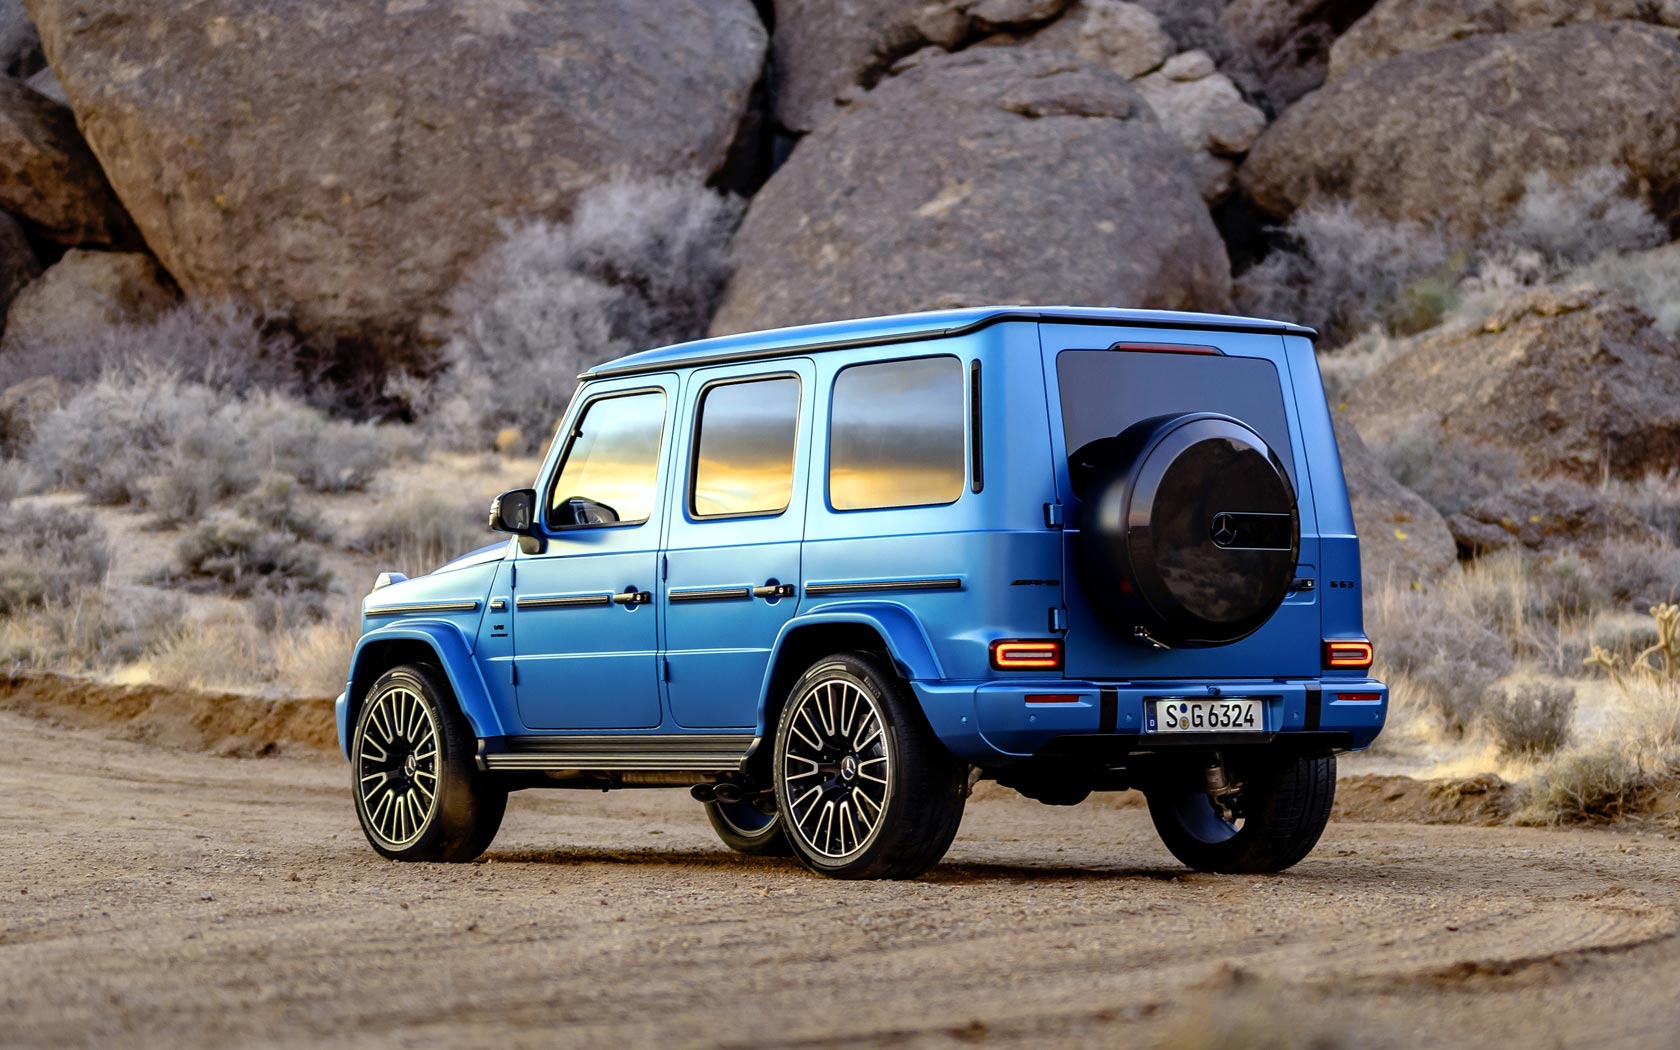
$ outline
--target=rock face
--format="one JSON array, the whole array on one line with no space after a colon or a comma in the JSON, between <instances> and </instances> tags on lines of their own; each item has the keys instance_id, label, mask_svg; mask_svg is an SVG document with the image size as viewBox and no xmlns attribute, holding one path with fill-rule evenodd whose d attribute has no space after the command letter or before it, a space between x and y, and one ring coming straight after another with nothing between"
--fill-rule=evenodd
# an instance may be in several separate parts
<instances>
[{"instance_id":1,"label":"rock face","mask_svg":"<svg viewBox=\"0 0 1680 1050\"><path fill-rule=\"evenodd\" d=\"M754 198L735 240L738 268L711 328L719 334L826 319L995 302L1217 309L1229 301L1228 259L1179 149L1124 79L1061 53L979 48L926 58L885 82L812 134Z\"/></svg>"},{"instance_id":2,"label":"rock face","mask_svg":"<svg viewBox=\"0 0 1680 1050\"><path fill-rule=\"evenodd\" d=\"M1135 80L1135 85L1165 127L1184 145L1205 201L1216 203L1228 196L1232 188L1237 160L1253 146L1266 127L1265 114L1245 101L1231 80L1215 71L1213 60L1203 51L1189 51L1172 57L1159 70Z\"/></svg>"},{"instance_id":3,"label":"rock face","mask_svg":"<svg viewBox=\"0 0 1680 1050\"><path fill-rule=\"evenodd\" d=\"M1329 77L1337 77L1364 63L1408 52L1428 50L1472 36L1527 31L1578 23L1631 19L1680 27L1680 0L1382 0L1334 42L1330 51Z\"/></svg>"},{"instance_id":4,"label":"rock face","mask_svg":"<svg viewBox=\"0 0 1680 1050\"><path fill-rule=\"evenodd\" d=\"M1262 212L1283 219L1312 200L1346 200L1358 211L1389 220L1439 221L1451 233L1469 237L1496 222L1522 197L1527 176L1544 171L1563 184L1590 169L1609 165L1645 190L1660 218L1670 218L1680 206L1680 99L1680 42L1673 31L1626 22L1572 26L1511 35L1477 37L1443 47L1366 63L1291 107L1263 135L1239 173L1243 188Z\"/></svg>"},{"instance_id":5,"label":"rock face","mask_svg":"<svg viewBox=\"0 0 1680 1050\"><path fill-rule=\"evenodd\" d=\"M774 0L775 28L772 44L774 115L779 125L798 134L814 130L834 113L836 106L846 104L882 79L897 60L930 45L951 50L975 38L998 32L1022 31L1055 18L1069 3L1064 0Z\"/></svg>"},{"instance_id":6,"label":"rock face","mask_svg":"<svg viewBox=\"0 0 1680 1050\"><path fill-rule=\"evenodd\" d=\"M8 313L4 338L0 342L0 357L21 353L49 352L55 347L75 347L115 324L141 322L153 319L177 300L174 292L155 260L143 253L72 250L16 296Z\"/></svg>"},{"instance_id":7,"label":"rock face","mask_svg":"<svg viewBox=\"0 0 1680 1050\"><path fill-rule=\"evenodd\" d=\"M1680 464L1680 341L1655 330L1649 317L1621 297L1585 287L1569 291L1542 290L1518 300L1479 330L1451 330L1419 338L1411 348L1381 367L1356 389L1349 405L1352 417L1368 440L1387 444L1403 434L1421 416L1438 423L1444 436L1499 445L1521 456L1527 476L1538 478L1558 473L1591 483L1604 473L1631 479Z\"/></svg>"},{"instance_id":8,"label":"rock face","mask_svg":"<svg viewBox=\"0 0 1680 1050\"><path fill-rule=\"evenodd\" d=\"M1122 0L1075 0L1054 23L1029 34L995 37L995 41L1074 53L1085 60L1105 67L1129 79L1139 77L1160 67L1175 50L1174 43L1155 16L1142 6Z\"/></svg>"},{"instance_id":9,"label":"rock face","mask_svg":"<svg viewBox=\"0 0 1680 1050\"><path fill-rule=\"evenodd\" d=\"M44 64L40 39L21 0L0 0L0 73L16 78L28 78L41 69Z\"/></svg>"},{"instance_id":10,"label":"rock face","mask_svg":"<svg viewBox=\"0 0 1680 1050\"><path fill-rule=\"evenodd\" d=\"M67 245L116 245L132 243L136 238L131 224L92 154L78 132L71 111L17 81L0 76L0 208L22 219L37 235Z\"/></svg>"},{"instance_id":11,"label":"rock face","mask_svg":"<svg viewBox=\"0 0 1680 1050\"><path fill-rule=\"evenodd\" d=\"M0 317L4 314L20 291L42 273L40 263L22 228L10 215L0 212Z\"/></svg>"},{"instance_id":12,"label":"rock face","mask_svg":"<svg viewBox=\"0 0 1680 1050\"><path fill-rule=\"evenodd\" d=\"M1368 588L1389 579L1401 584L1436 580L1456 563L1455 541L1441 515L1421 497L1394 480L1366 445L1345 412L1333 412L1335 431L1359 539L1362 574Z\"/></svg>"},{"instance_id":13,"label":"rock face","mask_svg":"<svg viewBox=\"0 0 1680 1050\"><path fill-rule=\"evenodd\" d=\"M1233 0L1221 15L1221 24L1228 38L1249 50L1252 67L1269 102L1279 111L1325 82L1332 43L1372 7L1374 0Z\"/></svg>"},{"instance_id":14,"label":"rock face","mask_svg":"<svg viewBox=\"0 0 1680 1050\"><path fill-rule=\"evenodd\" d=\"M1589 548L1607 540L1624 539L1658 542L1658 535L1629 508L1605 499L1601 493L1569 478L1524 484L1478 501L1447 519L1454 539L1464 551L1475 556L1515 547L1541 552Z\"/></svg>"},{"instance_id":15,"label":"rock face","mask_svg":"<svg viewBox=\"0 0 1680 1050\"><path fill-rule=\"evenodd\" d=\"M566 217L578 193L617 172L706 176L723 165L761 70L766 35L749 0L573 0L565 4L421 0L363 3L303 0L280 7L258 0L204 0L138 5L117 0L27 0L51 62L91 145L157 257L188 293L207 298L232 297L287 313L313 339L401 344L510 220Z\"/></svg>"}]
</instances>

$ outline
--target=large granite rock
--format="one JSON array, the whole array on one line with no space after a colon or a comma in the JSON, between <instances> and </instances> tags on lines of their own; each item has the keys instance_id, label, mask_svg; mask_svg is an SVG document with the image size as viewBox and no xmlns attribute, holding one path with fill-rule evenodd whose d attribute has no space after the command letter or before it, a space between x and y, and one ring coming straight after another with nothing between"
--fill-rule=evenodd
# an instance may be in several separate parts
<instances>
[{"instance_id":1,"label":"large granite rock","mask_svg":"<svg viewBox=\"0 0 1680 1050\"><path fill-rule=\"evenodd\" d=\"M1470 506L1446 519L1455 541L1467 553L1476 556L1517 547L1537 552L1594 551L1610 540L1628 540L1656 544L1661 538L1634 511L1606 497L1601 491L1569 478L1523 483L1473 502Z\"/></svg>"},{"instance_id":2,"label":"large granite rock","mask_svg":"<svg viewBox=\"0 0 1680 1050\"><path fill-rule=\"evenodd\" d=\"M1680 465L1680 341L1655 329L1649 316L1620 296L1588 287L1563 291L1544 289L1520 298L1479 328L1449 330L1418 338L1411 347L1382 366L1355 389L1348 409L1367 441L1386 445L1415 432L1421 417L1450 439L1503 446L1521 458L1523 474L1534 479L1560 473L1590 483L1606 475L1631 479Z\"/></svg>"},{"instance_id":3,"label":"large granite rock","mask_svg":"<svg viewBox=\"0 0 1680 1050\"><path fill-rule=\"evenodd\" d=\"M1433 581L1443 576L1456 562L1456 544L1442 516L1420 496L1397 482L1368 448L1345 411L1333 412L1335 433L1360 542L1361 567L1368 591L1387 579L1403 584Z\"/></svg>"},{"instance_id":4,"label":"large granite rock","mask_svg":"<svg viewBox=\"0 0 1680 1050\"><path fill-rule=\"evenodd\" d=\"M121 0L26 0L83 131L152 250L187 292L205 298L231 297L286 313L313 340L401 344L510 220L566 218L578 193L618 172L706 176L723 166L761 72L766 34L749 0L571 0L564 4L406 0L384 2L199 0L139 5Z\"/></svg>"},{"instance_id":5,"label":"large granite rock","mask_svg":"<svg viewBox=\"0 0 1680 1050\"><path fill-rule=\"evenodd\" d=\"M1366 62L1408 52L1427 50L1473 36L1527 31L1578 23L1629 19L1680 27L1680 0L1379 0L1373 8L1335 41L1330 50L1329 77L1335 78Z\"/></svg>"},{"instance_id":6,"label":"large granite rock","mask_svg":"<svg viewBox=\"0 0 1680 1050\"><path fill-rule=\"evenodd\" d=\"M1267 125L1262 111L1246 102L1231 79L1217 72L1212 58L1203 51L1190 51L1174 56L1159 69L1133 82L1164 126L1184 145L1203 197L1211 204L1223 200L1231 192L1237 162L1257 141Z\"/></svg>"},{"instance_id":7,"label":"large granite rock","mask_svg":"<svg viewBox=\"0 0 1680 1050\"><path fill-rule=\"evenodd\" d=\"M16 78L29 78L41 69L44 63L40 38L21 0L0 0L0 73Z\"/></svg>"},{"instance_id":8,"label":"large granite rock","mask_svg":"<svg viewBox=\"0 0 1680 1050\"><path fill-rule=\"evenodd\" d=\"M1228 39L1247 50L1254 75L1273 109L1280 111L1325 81L1333 42L1371 8L1375 0L1232 0L1221 16L1221 25Z\"/></svg>"},{"instance_id":9,"label":"large granite rock","mask_svg":"<svg viewBox=\"0 0 1680 1050\"><path fill-rule=\"evenodd\" d=\"M1089 62L1103 66L1127 78L1137 78L1162 66L1177 48L1155 15L1141 5L1123 0L1074 0L1054 22L1028 33L1003 34L990 38L989 42L1070 52Z\"/></svg>"},{"instance_id":10,"label":"large granite rock","mask_svg":"<svg viewBox=\"0 0 1680 1050\"><path fill-rule=\"evenodd\" d=\"M0 358L70 352L96 341L112 325L151 321L176 302L176 293L154 259L145 253L72 250L17 295L8 312L4 336L0 341Z\"/></svg>"},{"instance_id":11,"label":"large granite rock","mask_svg":"<svg viewBox=\"0 0 1680 1050\"><path fill-rule=\"evenodd\" d=\"M1451 234L1467 238L1498 222L1523 195L1527 177L1544 171L1560 183L1573 182L1583 172L1609 166L1643 189L1660 218L1671 218L1680 207L1680 46L1677 33L1633 22L1568 26L1510 35L1480 36L1438 48L1365 63L1289 108L1263 135L1240 170L1241 186L1262 212L1283 219L1311 201L1348 201L1359 212L1384 219L1438 222Z\"/></svg>"},{"instance_id":12,"label":"large granite rock","mask_svg":"<svg viewBox=\"0 0 1680 1050\"><path fill-rule=\"evenodd\" d=\"M0 208L21 219L38 236L67 245L124 245L136 241L134 230L95 158L78 132L71 110L15 80L0 76Z\"/></svg>"},{"instance_id":13,"label":"large granite rock","mask_svg":"<svg viewBox=\"0 0 1680 1050\"><path fill-rule=\"evenodd\" d=\"M711 328L718 334L824 319L996 302L1218 309L1228 304L1229 276L1226 254L1177 143L1173 142L1125 79L1058 52L980 48L923 57L811 134L753 200L735 241L739 265Z\"/></svg>"},{"instance_id":14,"label":"large granite rock","mask_svg":"<svg viewBox=\"0 0 1680 1050\"><path fill-rule=\"evenodd\" d=\"M989 34L1017 32L1045 24L1058 15L1070 0L774 0L775 29L772 44L774 115L779 125L798 134L814 130L833 114L837 106L845 105L881 80L896 61L928 45L950 50Z\"/></svg>"}]
</instances>

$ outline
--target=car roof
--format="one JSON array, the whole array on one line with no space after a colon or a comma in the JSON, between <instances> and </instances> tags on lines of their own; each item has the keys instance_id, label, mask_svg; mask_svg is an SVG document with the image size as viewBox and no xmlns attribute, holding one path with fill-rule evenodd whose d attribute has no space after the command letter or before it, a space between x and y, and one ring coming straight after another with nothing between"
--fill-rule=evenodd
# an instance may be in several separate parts
<instances>
[{"instance_id":1,"label":"car roof","mask_svg":"<svg viewBox=\"0 0 1680 1050\"><path fill-rule=\"evenodd\" d=\"M1275 320L1206 313L1068 306L1047 307L995 306L935 311L853 319L701 339L628 355L592 368L580 378L589 379L643 373L677 367L756 360L803 353L906 342L966 334L1005 321L1056 322L1080 324L1122 324L1135 327L1284 334L1316 338L1314 329Z\"/></svg>"}]
</instances>

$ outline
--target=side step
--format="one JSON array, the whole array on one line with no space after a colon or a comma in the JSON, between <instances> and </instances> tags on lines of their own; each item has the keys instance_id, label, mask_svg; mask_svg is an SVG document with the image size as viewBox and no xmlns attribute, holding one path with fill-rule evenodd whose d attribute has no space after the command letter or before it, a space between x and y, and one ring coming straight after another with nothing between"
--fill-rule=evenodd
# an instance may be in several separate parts
<instances>
[{"instance_id":1,"label":"side step","mask_svg":"<svg viewBox=\"0 0 1680 1050\"><path fill-rule=\"evenodd\" d=\"M485 769L512 771L550 771L555 770L740 772L758 742L757 736L742 734L688 734L680 735L652 735L522 736L505 738L507 751L482 755Z\"/></svg>"}]
</instances>

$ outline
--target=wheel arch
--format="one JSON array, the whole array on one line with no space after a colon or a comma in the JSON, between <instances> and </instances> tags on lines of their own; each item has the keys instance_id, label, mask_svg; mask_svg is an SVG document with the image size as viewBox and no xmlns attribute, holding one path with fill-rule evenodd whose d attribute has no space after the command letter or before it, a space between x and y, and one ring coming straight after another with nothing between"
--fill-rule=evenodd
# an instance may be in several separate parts
<instances>
[{"instance_id":1,"label":"wheel arch","mask_svg":"<svg viewBox=\"0 0 1680 1050\"><path fill-rule=\"evenodd\" d=\"M466 640L454 624L446 622L408 622L370 632L359 641L353 656L339 728L341 748L349 756L350 736L367 690L381 675L395 667L411 663L429 663L440 668L450 683L457 706L479 739L504 735L502 727Z\"/></svg>"},{"instance_id":2,"label":"wheel arch","mask_svg":"<svg viewBox=\"0 0 1680 1050\"><path fill-rule=\"evenodd\" d=\"M762 687L758 708L757 734L761 743L748 760L756 771L772 752L762 745L770 740L787 694L799 677L819 658L837 652L858 650L885 653L901 676L910 680L942 677L942 672L925 630L912 613L900 606L882 603L854 603L798 617L785 624L774 645Z\"/></svg>"}]
</instances>

